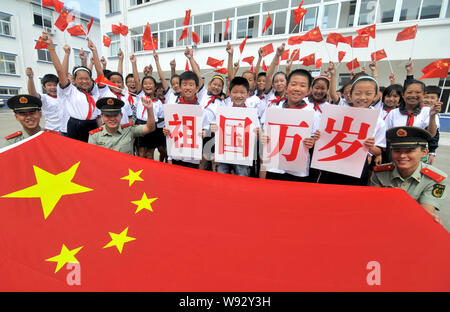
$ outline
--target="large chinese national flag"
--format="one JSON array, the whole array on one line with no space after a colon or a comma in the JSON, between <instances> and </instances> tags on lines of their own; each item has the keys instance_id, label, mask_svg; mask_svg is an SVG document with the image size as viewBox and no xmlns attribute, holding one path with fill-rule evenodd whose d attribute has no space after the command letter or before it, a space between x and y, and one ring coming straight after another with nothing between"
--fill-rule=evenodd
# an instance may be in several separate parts
<instances>
[{"instance_id":1,"label":"large chinese national flag","mask_svg":"<svg viewBox=\"0 0 450 312\"><path fill-rule=\"evenodd\" d=\"M421 70L424 75L418 79L433 78L443 78L447 77L449 71L450 65L450 59L443 59L432 62Z\"/></svg>"},{"instance_id":2,"label":"large chinese national flag","mask_svg":"<svg viewBox=\"0 0 450 312\"><path fill-rule=\"evenodd\" d=\"M450 234L402 190L313 184L254 179L197 170L151 161L47 133L43 133L0 154L0 168L4 178L0 180L0 291L302 291L450 291ZM371 287L372 265L376 262L379 267L379 285ZM80 285L68 286L76 266Z\"/></svg>"}]
</instances>

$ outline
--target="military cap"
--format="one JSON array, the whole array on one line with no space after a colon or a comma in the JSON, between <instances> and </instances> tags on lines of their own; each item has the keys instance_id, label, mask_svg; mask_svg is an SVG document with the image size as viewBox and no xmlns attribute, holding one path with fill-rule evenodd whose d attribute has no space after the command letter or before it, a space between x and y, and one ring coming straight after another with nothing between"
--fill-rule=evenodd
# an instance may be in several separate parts
<instances>
[{"instance_id":1,"label":"military cap","mask_svg":"<svg viewBox=\"0 0 450 312\"><path fill-rule=\"evenodd\" d=\"M116 98L110 97L103 97L105 98L100 98L96 103L97 108L101 110L102 114L109 114L114 115L120 113L121 113L121 109L124 105L123 101Z\"/></svg>"},{"instance_id":2,"label":"military cap","mask_svg":"<svg viewBox=\"0 0 450 312\"><path fill-rule=\"evenodd\" d=\"M432 138L431 134L427 131L423 129L418 127L405 126L403 127L396 127L389 129L386 133L386 138L392 149L393 148L415 148L419 146L427 147L428 141L430 141Z\"/></svg>"},{"instance_id":3,"label":"military cap","mask_svg":"<svg viewBox=\"0 0 450 312\"><path fill-rule=\"evenodd\" d=\"M7 106L12 109L13 109L14 113L31 112L40 110L42 106L42 104L41 100L37 97L25 94L21 95L17 95L8 99L7 102Z\"/></svg>"}]
</instances>

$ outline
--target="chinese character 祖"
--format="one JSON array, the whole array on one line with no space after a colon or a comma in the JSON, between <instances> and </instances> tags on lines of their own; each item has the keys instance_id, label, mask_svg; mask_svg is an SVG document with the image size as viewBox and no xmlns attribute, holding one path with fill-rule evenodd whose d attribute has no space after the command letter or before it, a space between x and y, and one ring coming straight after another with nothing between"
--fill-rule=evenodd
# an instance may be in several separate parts
<instances>
[{"instance_id":1,"label":"chinese character \u7956","mask_svg":"<svg viewBox=\"0 0 450 312\"><path fill-rule=\"evenodd\" d=\"M180 120L178 114L173 114L173 121L169 121L169 126L175 126L173 130L170 134L170 138L174 139L174 144L176 148L190 148L194 149L199 147L196 140L195 127L195 116L182 116L182 120ZM180 145L180 139L182 140Z\"/></svg>"}]
</instances>

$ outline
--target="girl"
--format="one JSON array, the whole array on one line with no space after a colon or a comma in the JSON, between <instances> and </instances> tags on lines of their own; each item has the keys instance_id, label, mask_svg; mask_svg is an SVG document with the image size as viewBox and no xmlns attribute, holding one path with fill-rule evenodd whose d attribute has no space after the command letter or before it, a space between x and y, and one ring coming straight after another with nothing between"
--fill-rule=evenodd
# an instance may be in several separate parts
<instances>
[{"instance_id":1,"label":"girl","mask_svg":"<svg viewBox=\"0 0 450 312\"><path fill-rule=\"evenodd\" d=\"M393 85L388 86L383 92L382 98L383 108L381 115L381 116L385 121L389 112L396 108L402 103L404 104L403 97L402 99L403 88L401 85L397 84L393 84Z\"/></svg>"},{"instance_id":2,"label":"girl","mask_svg":"<svg viewBox=\"0 0 450 312\"><path fill-rule=\"evenodd\" d=\"M323 106L328 103L328 93L330 85L330 78L323 76L319 76L314 79L312 83L311 92L309 96L305 98L305 102L312 104L316 112L322 113Z\"/></svg>"}]
</instances>

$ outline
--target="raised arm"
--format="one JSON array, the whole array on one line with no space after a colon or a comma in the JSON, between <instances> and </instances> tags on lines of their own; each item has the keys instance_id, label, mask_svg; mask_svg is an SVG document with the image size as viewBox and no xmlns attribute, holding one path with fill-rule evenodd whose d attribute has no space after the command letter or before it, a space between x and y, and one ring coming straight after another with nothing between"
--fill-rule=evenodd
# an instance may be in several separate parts
<instances>
[{"instance_id":1,"label":"raised arm","mask_svg":"<svg viewBox=\"0 0 450 312\"><path fill-rule=\"evenodd\" d=\"M42 34L42 38L43 42L47 44L48 49L52 62L57 73L58 78L61 86L65 86L69 83L68 76L68 72L63 70L63 68L57 55L55 49L55 47L50 37L47 33L43 32Z\"/></svg>"},{"instance_id":2,"label":"raised arm","mask_svg":"<svg viewBox=\"0 0 450 312\"><path fill-rule=\"evenodd\" d=\"M330 81L330 91L329 89L331 99L334 104L338 103L339 99L339 97L337 93L337 89L336 80L337 79L336 74L336 67L334 63L332 62L329 63L328 72L331 76Z\"/></svg>"},{"instance_id":3,"label":"raised arm","mask_svg":"<svg viewBox=\"0 0 450 312\"><path fill-rule=\"evenodd\" d=\"M141 99L142 104L147 111L147 116L148 116L146 124L144 126L143 133L144 135L154 131L156 127L155 124L153 109L153 105L152 100L147 98L148 97L142 96Z\"/></svg>"},{"instance_id":4,"label":"raised arm","mask_svg":"<svg viewBox=\"0 0 450 312\"><path fill-rule=\"evenodd\" d=\"M200 72L200 68L198 64L195 60L193 56L193 50L186 47L185 54L185 56L189 59L192 69L193 72L197 75L199 82L199 90L201 89L204 83L203 84L203 79Z\"/></svg>"},{"instance_id":5,"label":"raised arm","mask_svg":"<svg viewBox=\"0 0 450 312\"><path fill-rule=\"evenodd\" d=\"M263 55L262 57L263 53L263 49L261 47L258 51L258 59L255 69L255 75L257 76L260 70L260 66L262 61Z\"/></svg>"},{"instance_id":6,"label":"raised arm","mask_svg":"<svg viewBox=\"0 0 450 312\"><path fill-rule=\"evenodd\" d=\"M286 66L286 76L290 76L289 75L291 71L291 69L293 62L294 54L293 52L291 56L288 60Z\"/></svg>"},{"instance_id":7,"label":"raised arm","mask_svg":"<svg viewBox=\"0 0 450 312\"><path fill-rule=\"evenodd\" d=\"M166 80L159 61L159 57L155 50L153 52L153 58L154 56L156 66L160 80L162 84L163 88L165 92L169 89L169 86Z\"/></svg>"},{"instance_id":8,"label":"raised arm","mask_svg":"<svg viewBox=\"0 0 450 312\"><path fill-rule=\"evenodd\" d=\"M118 65L117 72L119 72L122 76L123 74L123 66L124 54L122 50L120 48L117 55L118 57Z\"/></svg>"},{"instance_id":9,"label":"raised arm","mask_svg":"<svg viewBox=\"0 0 450 312\"><path fill-rule=\"evenodd\" d=\"M171 76L172 78L175 74L176 76L176 60L174 59L170 62L171 72Z\"/></svg>"},{"instance_id":10,"label":"raised arm","mask_svg":"<svg viewBox=\"0 0 450 312\"><path fill-rule=\"evenodd\" d=\"M272 86L272 79L279 59L283 53L285 48L285 43L282 44L282 45L277 48L276 53L268 69L266 76L266 83L265 92L267 93L271 90Z\"/></svg>"},{"instance_id":11,"label":"raised arm","mask_svg":"<svg viewBox=\"0 0 450 312\"><path fill-rule=\"evenodd\" d=\"M101 66L102 64L102 69L105 70L107 66L107 62L104 56L102 56L100 60Z\"/></svg>"},{"instance_id":12,"label":"raised arm","mask_svg":"<svg viewBox=\"0 0 450 312\"><path fill-rule=\"evenodd\" d=\"M81 65L85 67L87 67L88 63L87 65L87 55L85 51L81 48L79 52L79 56L81 61Z\"/></svg>"},{"instance_id":13,"label":"raised arm","mask_svg":"<svg viewBox=\"0 0 450 312\"><path fill-rule=\"evenodd\" d=\"M377 66L377 62L373 60L369 65L370 71L371 69L372 77L374 77L377 81L378 79L378 73Z\"/></svg>"},{"instance_id":14,"label":"raised arm","mask_svg":"<svg viewBox=\"0 0 450 312\"><path fill-rule=\"evenodd\" d=\"M69 59L71 51L71 47L70 46L66 44L63 48L65 53L64 56L62 64L62 70L67 73L69 73Z\"/></svg>"},{"instance_id":15,"label":"raised arm","mask_svg":"<svg viewBox=\"0 0 450 312\"><path fill-rule=\"evenodd\" d=\"M132 68L133 76L135 81L136 87L136 93L139 94L142 88L140 80L139 73L137 67L137 63L135 55L131 55L130 60L132 64Z\"/></svg>"},{"instance_id":16,"label":"raised arm","mask_svg":"<svg viewBox=\"0 0 450 312\"><path fill-rule=\"evenodd\" d=\"M88 68L88 69L92 71L92 70L94 63L93 56L90 57L90 62Z\"/></svg>"},{"instance_id":17,"label":"raised arm","mask_svg":"<svg viewBox=\"0 0 450 312\"><path fill-rule=\"evenodd\" d=\"M228 81L231 82L231 81L234 77L233 58L234 50L230 42L227 43L226 51L228 54L228 63L227 67L228 75Z\"/></svg>"},{"instance_id":18,"label":"raised arm","mask_svg":"<svg viewBox=\"0 0 450 312\"><path fill-rule=\"evenodd\" d=\"M33 96L40 98L40 94L36 91L34 81L34 75L33 71L31 67L27 67L26 70L26 74L28 78L28 83L27 85L28 89L28 93Z\"/></svg>"},{"instance_id":19,"label":"raised arm","mask_svg":"<svg viewBox=\"0 0 450 312\"><path fill-rule=\"evenodd\" d=\"M103 76L103 69L99 59L97 49L94 43L88 38L88 46L92 53L94 63L94 67L95 67L97 73L97 77L102 76ZM106 60L105 62L105 67L106 65Z\"/></svg>"}]
</instances>

